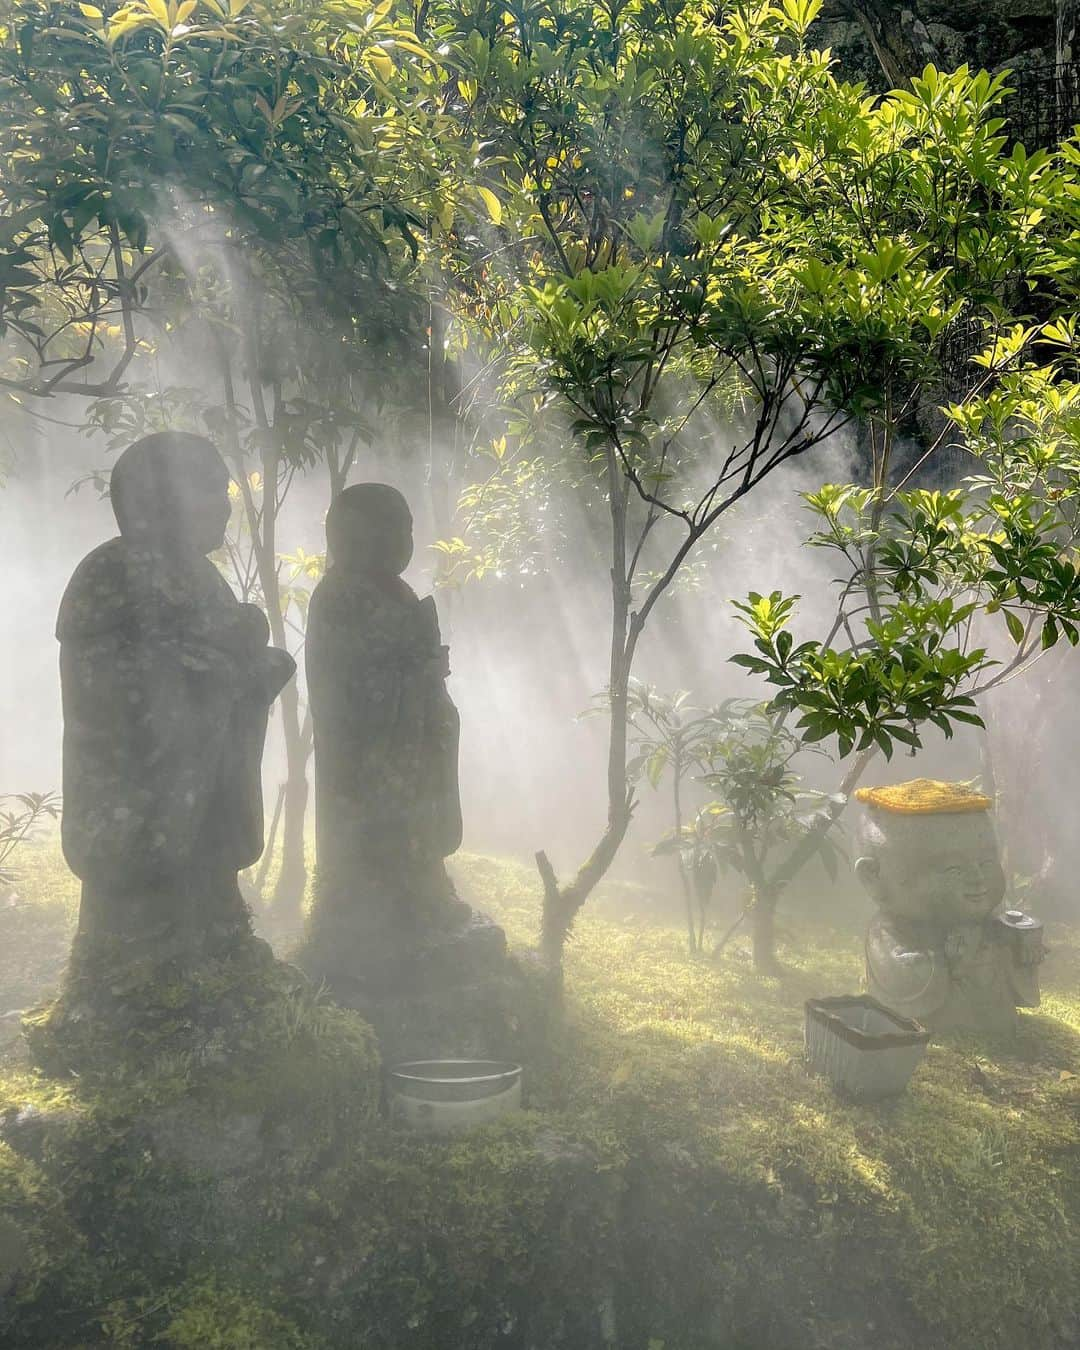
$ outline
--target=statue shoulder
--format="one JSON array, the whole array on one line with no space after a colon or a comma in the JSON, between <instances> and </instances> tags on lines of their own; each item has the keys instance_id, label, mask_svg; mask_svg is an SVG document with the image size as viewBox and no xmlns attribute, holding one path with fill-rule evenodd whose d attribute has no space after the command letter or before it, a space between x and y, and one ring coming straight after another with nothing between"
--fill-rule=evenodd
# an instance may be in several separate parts
<instances>
[{"instance_id":1,"label":"statue shoulder","mask_svg":"<svg viewBox=\"0 0 1080 1350\"><path fill-rule=\"evenodd\" d=\"M309 604L309 621L331 625L338 623L346 623L352 626L376 614L384 603L377 588L356 579L342 576L332 569L326 573L313 590Z\"/></svg>"},{"instance_id":2,"label":"statue shoulder","mask_svg":"<svg viewBox=\"0 0 1080 1350\"><path fill-rule=\"evenodd\" d=\"M56 637L63 642L107 631L122 624L130 613L134 600L128 547L122 537L116 537L92 550L77 566L68 583L60 603L56 629Z\"/></svg>"}]
</instances>

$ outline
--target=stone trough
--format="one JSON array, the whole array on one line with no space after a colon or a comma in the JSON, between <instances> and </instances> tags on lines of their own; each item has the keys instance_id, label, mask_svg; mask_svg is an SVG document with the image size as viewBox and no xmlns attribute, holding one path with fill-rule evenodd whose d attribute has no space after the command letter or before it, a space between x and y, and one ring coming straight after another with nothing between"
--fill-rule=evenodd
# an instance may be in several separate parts
<instances>
[{"instance_id":1,"label":"stone trough","mask_svg":"<svg viewBox=\"0 0 1080 1350\"><path fill-rule=\"evenodd\" d=\"M827 1077L836 1091L860 1100L876 1100L902 1094L924 1054L931 1033L914 1020L901 1017L868 995L857 995L808 1000L805 1006L805 1040L807 1061L811 1069Z\"/></svg>"}]
</instances>

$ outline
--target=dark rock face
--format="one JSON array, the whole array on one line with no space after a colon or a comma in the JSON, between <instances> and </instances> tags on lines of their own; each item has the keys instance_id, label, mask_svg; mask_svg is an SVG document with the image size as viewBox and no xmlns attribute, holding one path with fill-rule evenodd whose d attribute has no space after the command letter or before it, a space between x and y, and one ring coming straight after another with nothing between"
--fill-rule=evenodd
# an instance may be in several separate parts
<instances>
[{"instance_id":1,"label":"dark rock face","mask_svg":"<svg viewBox=\"0 0 1080 1350\"><path fill-rule=\"evenodd\" d=\"M478 917L456 895L444 861L461 844L462 828L458 786L458 714L447 692L448 650L442 643L433 599L419 599L400 576L412 556L412 519L402 495L383 484L361 484L347 489L332 505L326 524L331 565L313 595L308 616L306 662L314 730L318 833L318 866L315 904L300 964L314 976L327 981L335 996L371 1018L388 1052L422 1055L479 1049L464 1032L457 1011L486 980L506 968L505 939L499 927ZM418 1044L407 1029L412 1008L424 1008L422 1042L439 1027L444 1045Z\"/></svg>"},{"instance_id":2,"label":"dark rock face","mask_svg":"<svg viewBox=\"0 0 1080 1350\"><path fill-rule=\"evenodd\" d=\"M965 63L977 68L996 70L1005 67L1018 69L1054 60L1054 0L925 0L920 0L916 10L937 50L942 68L951 69ZM862 26L855 19L847 0L829 0L811 32L811 40L817 45L834 49L844 78L865 81L872 91L884 91L889 85ZM897 14L908 6L895 5Z\"/></svg>"},{"instance_id":3,"label":"dark rock face","mask_svg":"<svg viewBox=\"0 0 1080 1350\"><path fill-rule=\"evenodd\" d=\"M145 984L167 962L189 965L250 940L249 918L237 885L237 871L259 857L263 844L260 766L269 707L296 667L288 654L269 648L267 619L253 606L240 604L205 554L220 546L229 512L227 469L211 444L196 437L165 433L130 446L113 470L112 497L121 535L97 548L78 566L62 600L57 627L65 728L63 846L68 863L84 885L68 988L75 1001L106 1010L133 984Z\"/></svg>"}]
</instances>

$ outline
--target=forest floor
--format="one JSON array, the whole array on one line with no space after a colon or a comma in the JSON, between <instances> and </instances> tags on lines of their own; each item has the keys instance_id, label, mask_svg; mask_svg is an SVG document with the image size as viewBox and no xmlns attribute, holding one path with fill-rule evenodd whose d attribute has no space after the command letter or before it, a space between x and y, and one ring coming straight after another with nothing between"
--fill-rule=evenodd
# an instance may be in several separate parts
<instances>
[{"instance_id":1,"label":"forest floor","mask_svg":"<svg viewBox=\"0 0 1080 1350\"><path fill-rule=\"evenodd\" d=\"M1080 1331L1074 1257L1080 1237L1080 933L1058 925L1049 930L1041 1009L1021 1014L1016 1039L996 1042L957 1037L930 1047L907 1092L893 1103L860 1106L840 1100L803 1066L804 999L860 989L861 936L856 927L786 919L780 978L759 977L738 941L718 962L690 957L679 925L643 911L639 891L611 882L580 919L567 953L567 1021L551 1064L527 1081L532 1111L585 1120L609 1134L622 1158L651 1158L657 1171L644 1200L654 1243L655 1287L645 1296L662 1302L698 1261L706 1282L745 1265L738 1278L775 1288L775 1298L802 1301L804 1320L828 1319L829 1282L867 1284L863 1335L878 1345L907 1344L874 1327L875 1303L887 1319L892 1298L935 1336L921 1344L980 1347L1073 1345ZM23 850L17 899L0 904L0 1017L48 997L61 975L76 913L77 887L50 839ZM536 930L537 883L531 869L514 862L464 854L454 862L461 893L504 925L513 946L528 945ZM647 1341L652 1346L713 1345L709 1339L686 1340L665 1323ZM819 1330L803 1344L858 1345L850 1326L844 1336ZM17 1070L16 1019L8 1015L2 1056Z\"/></svg>"}]
</instances>

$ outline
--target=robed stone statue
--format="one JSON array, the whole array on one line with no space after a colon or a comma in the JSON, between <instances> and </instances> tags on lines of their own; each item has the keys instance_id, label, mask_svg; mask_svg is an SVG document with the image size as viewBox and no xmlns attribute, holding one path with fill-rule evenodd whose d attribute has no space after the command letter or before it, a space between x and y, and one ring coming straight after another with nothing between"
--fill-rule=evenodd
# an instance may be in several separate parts
<instances>
[{"instance_id":1,"label":"robed stone statue","mask_svg":"<svg viewBox=\"0 0 1080 1350\"><path fill-rule=\"evenodd\" d=\"M190 966L250 937L249 918L237 884L237 871L255 861L264 847L260 770L269 707L296 668L289 654L268 646L268 622L257 607L239 602L207 555L222 546L230 509L227 468L211 442L195 436L169 432L145 437L121 454L111 477L111 501L120 532L80 562L61 601L58 623L64 726L62 839L66 860L84 885L72 965L90 979L99 968L115 990L133 961L146 971L167 960Z\"/></svg>"},{"instance_id":2,"label":"robed stone statue","mask_svg":"<svg viewBox=\"0 0 1080 1350\"><path fill-rule=\"evenodd\" d=\"M412 519L406 500L391 486L368 482L349 487L333 501L326 519L328 570L310 598L306 644L306 671L313 721L316 776L317 882L309 939L301 964L328 982L337 996L366 1011L384 1036L386 998L408 998L475 977L477 968L499 963L506 949L502 931L458 899L444 862L461 845L462 825L458 783L459 717L446 687L449 664L432 597L420 598L401 577L413 554Z\"/></svg>"}]
</instances>

